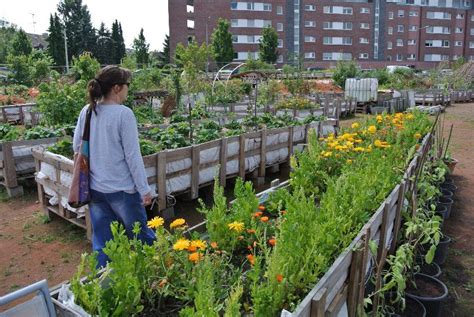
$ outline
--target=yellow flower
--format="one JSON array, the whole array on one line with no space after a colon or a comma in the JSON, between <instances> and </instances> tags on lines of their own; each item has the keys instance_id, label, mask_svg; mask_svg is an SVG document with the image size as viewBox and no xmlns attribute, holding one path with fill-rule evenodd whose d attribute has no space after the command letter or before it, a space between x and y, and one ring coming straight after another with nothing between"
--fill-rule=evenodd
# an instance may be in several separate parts
<instances>
[{"instance_id":1,"label":"yellow flower","mask_svg":"<svg viewBox=\"0 0 474 317\"><path fill-rule=\"evenodd\" d=\"M244 224L243 222L239 222L235 221L233 222L228 224L228 228L237 232L240 232L244 230Z\"/></svg>"},{"instance_id":2,"label":"yellow flower","mask_svg":"<svg viewBox=\"0 0 474 317\"><path fill-rule=\"evenodd\" d=\"M367 130L371 133L374 134L377 130L376 126L372 125L370 126L369 126Z\"/></svg>"},{"instance_id":3,"label":"yellow flower","mask_svg":"<svg viewBox=\"0 0 474 317\"><path fill-rule=\"evenodd\" d=\"M158 217L155 217L149 221L147 222L147 226L152 229L157 228L163 225L164 223L164 219L160 217L156 216Z\"/></svg>"},{"instance_id":4,"label":"yellow flower","mask_svg":"<svg viewBox=\"0 0 474 317\"><path fill-rule=\"evenodd\" d=\"M410 120L414 119L414 115L410 113L409 112L406 116L407 121L408 120Z\"/></svg>"},{"instance_id":5,"label":"yellow flower","mask_svg":"<svg viewBox=\"0 0 474 317\"><path fill-rule=\"evenodd\" d=\"M388 142L382 141L377 139L377 140L374 141L374 145L377 147L382 148L387 148L391 146L387 143Z\"/></svg>"},{"instance_id":6,"label":"yellow flower","mask_svg":"<svg viewBox=\"0 0 474 317\"><path fill-rule=\"evenodd\" d=\"M338 141L336 141L328 143L328 147L331 148L337 147L338 145Z\"/></svg>"},{"instance_id":7,"label":"yellow flower","mask_svg":"<svg viewBox=\"0 0 474 317\"><path fill-rule=\"evenodd\" d=\"M350 126L354 129L358 129L360 127L359 123L356 122L354 123Z\"/></svg>"},{"instance_id":8,"label":"yellow flower","mask_svg":"<svg viewBox=\"0 0 474 317\"><path fill-rule=\"evenodd\" d=\"M414 136L416 140L417 138L417 140L421 138L421 134L420 133L416 133Z\"/></svg>"},{"instance_id":9,"label":"yellow flower","mask_svg":"<svg viewBox=\"0 0 474 317\"><path fill-rule=\"evenodd\" d=\"M207 246L206 242L201 240L194 240L190 242L190 247L192 247L197 248L201 250L205 250Z\"/></svg>"},{"instance_id":10,"label":"yellow flower","mask_svg":"<svg viewBox=\"0 0 474 317\"><path fill-rule=\"evenodd\" d=\"M354 146L353 142L349 141L346 141L345 145L350 149L351 148Z\"/></svg>"},{"instance_id":11,"label":"yellow flower","mask_svg":"<svg viewBox=\"0 0 474 317\"><path fill-rule=\"evenodd\" d=\"M365 149L362 147L355 147L353 150L356 152L364 152Z\"/></svg>"},{"instance_id":12,"label":"yellow flower","mask_svg":"<svg viewBox=\"0 0 474 317\"><path fill-rule=\"evenodd\" d=\"M367 149L365 150L370 153L372 150L372 145L369 145Z\"/></svg>"},{"instance_id":13,"label":"yellow flower","mask_svg":"<svg viewBox=\"0 0 474 317\"><path fill-rule=\"evenodd\" d=\"M346 164L351 164L354 162L350 159L349 158L346 162L348 163Z\"/></svg>"},{"instance_id":14,"label":"yellow flower","mask_svg":"<svg viewBox=\"0 0 474 317\"><path fill-rule=\"evenodd\" d=\"M383 122L383 117L381 115L377 115L376 118L376 120L380 123L382 120Z\"/></svg>"},{"instance_id":15,"label":"yellow flower","mask_svg":"<svg viewBox=\"0 0 474 317\"><path fill-rule=\"evenodd\" d=\"M170 229L171 229L182 226L185 224L185 220L183 218L179 218L175 220L170 224Z\"/></svg>"},{"instance_id":16,"label":"yellow flower","mask_svg":"<svg viewBox=\"0 0 474 317\"><path fill-rule=\"evenodd\" d=\"M176 250L183 250L188 249L188 248L190 245L190 241L187 239L180 239L173 245L173 249Z\"/></svg>"},{"instance_id":17,"label":"yellow flower","mask_svg":"<svg viewBox=\"0 0 474 317\"><path fill-rule=\"evenodd\" d=\"M329 151L325 152L327 151L323 151L321 154L322 156L327 158L328 157L332 156L332 152Z\"/></svg>"}]
</instances>

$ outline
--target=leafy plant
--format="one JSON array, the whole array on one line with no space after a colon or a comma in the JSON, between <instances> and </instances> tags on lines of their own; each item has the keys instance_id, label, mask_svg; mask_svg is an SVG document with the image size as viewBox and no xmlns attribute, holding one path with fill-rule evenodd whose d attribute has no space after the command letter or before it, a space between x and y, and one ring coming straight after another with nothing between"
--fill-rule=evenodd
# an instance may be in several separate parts
<instances>
[{"instance_id":1,"label":"leafy plant","mask_svg":"<svg viewBox=\"0 0 474 317\"><path fill-rule=\"evenodd\" d=\"M53 153L64 156L68 158L72 159L74 155L73 146L71 139L61 139L53 145L47 148L47 150Z\"/></svg>"}]
</instances>

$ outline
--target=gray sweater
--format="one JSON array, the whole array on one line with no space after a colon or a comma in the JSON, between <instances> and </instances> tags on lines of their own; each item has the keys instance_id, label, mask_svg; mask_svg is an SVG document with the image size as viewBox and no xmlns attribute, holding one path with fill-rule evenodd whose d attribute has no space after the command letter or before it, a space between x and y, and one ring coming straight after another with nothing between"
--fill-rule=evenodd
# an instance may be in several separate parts
<instances>
[{"instance_id":1,"label":"gray sweater","mask_svg":"<svg viewBox=\"0 0 474 317\"><path fill-rule=\"evenodd\" d=\"M136 119L132 111L124 105L96 105L97 114L93 113L91 118L90 143L90 161L91 189L104 193L111 193L121 191L132 193L139 192L142 197L151 191L149 187L142 157L140 151ZM74 134L73 145L74 152L79 152L80 145L84 127L88 105L81 110Z\"/></svg>"}]
</instances>

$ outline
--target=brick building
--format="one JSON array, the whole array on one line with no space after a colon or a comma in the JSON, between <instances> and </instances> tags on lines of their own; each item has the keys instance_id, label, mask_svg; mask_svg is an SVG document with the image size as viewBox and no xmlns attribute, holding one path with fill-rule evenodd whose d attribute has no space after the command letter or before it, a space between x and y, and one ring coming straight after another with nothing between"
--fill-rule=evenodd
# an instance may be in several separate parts
<instances>
[{"instance_id":1,"label":"brick building","mask_svg":"<svg viewBox=\"0 0 474 317\"><path fill-rule=\"evenodd\" d=\"M279 36L279 64L291 62L296 55L304 61L305 67L332 67L339 60L356 60L364 68L372 68L389 64L411 64L421 68L432 67L434 62L455 60L462 56L468 60L474 60L474 0L284 0L257 0L264 2L229 0L168 0L170 31L170 44L172 55L178 42L187 43L192 40L202 43L211 43L211 35L219 17L230 20L236 61L244 61L249 58L258 58L258 45L262 29L268 25L274 27Z\"/></svg>"}]
</instances>

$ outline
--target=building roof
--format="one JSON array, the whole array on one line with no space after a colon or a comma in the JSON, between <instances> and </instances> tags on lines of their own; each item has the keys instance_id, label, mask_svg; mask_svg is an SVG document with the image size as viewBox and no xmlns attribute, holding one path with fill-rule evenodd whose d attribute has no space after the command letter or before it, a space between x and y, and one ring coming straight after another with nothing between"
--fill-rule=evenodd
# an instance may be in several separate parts
<instances>
[{"instance_id":1,"label":"building roof","mask_svg":"<svg viewBox=\"0 0 474 317\"><path fill-rule=\"evenodd\" d=\"M39 34L34 34L28 33L29 38L30 37L32 44L33 48L38 49L44 50L45 49L48 47L48 42L46 41L47 35L47 33Z\"/></svg>"}]
</instances>

